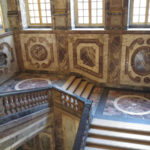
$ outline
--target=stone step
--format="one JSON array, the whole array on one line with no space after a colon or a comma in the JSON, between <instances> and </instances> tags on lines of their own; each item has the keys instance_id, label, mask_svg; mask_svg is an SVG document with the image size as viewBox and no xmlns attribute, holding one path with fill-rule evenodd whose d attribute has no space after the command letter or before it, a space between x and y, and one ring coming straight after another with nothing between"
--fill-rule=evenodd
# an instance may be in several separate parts
<instances>
[{"instance_id":1,"label":"stone step","mask_svg":"<svg viewBox=\"0 0 150 150\"><path fill-rule=\"evenodd\" d=\"M81 95L87 84L87 81L82 81L77 89L76 88L75 94L79 96Z\"/></svg>"},{"instance_id":2,"label":"stone step","mask_svg":"<svg viewBox=\"0 0 150 150\"><path fill-rule=\"evenodd\" d=\"M94 118L91 123L91 128L102 129L114 131L119 131L133 133L146 135L150 135L150 125L143 124L131 123L126 122L114 121L110 120L98 119Z\"/></svg>"},{"instance_id":3,"label":"stone step","mask_svg":"<svg viewBox=\"0 0 150 150\"><path fill-rule=\"evenodd\" d=\"M80 83L82 79L80 78L76 78L67 90L73 93L76 89Z\"/></svg>"},{"instance_id":4,"label":"stone step","mask_svg":"<svg viewBox=\"0 0 150 150\"><path fill-rule=\"evenodd\" d=\"M87 97L89 97L92 90L94 86L94 84L88 84L84 91L83 92L81 96L87 99L89 98Z\"/></svg>"},{"instance_id":5,"label":"stone step","mask_svg":"<svg viewBox=\"0 0 150 150\"><path fill-rule=\"evenodd\" d=\"M110 139L115 140L113 139L120 141L129 141L127 142L131 141L129 142L133 141L131 142L139 143L139 142L143 144L150 144L150 135L148 136L149 135L144 135L129 133L122 132L116 131L111 131L100 129L95 129L91 128L88 133L88 136L91 137L99 138Z\"/></svg>"},{"instance_id":6,"label":"stone step","mask_svg":"<svg viewBox=\"0 0 150 150\"><path fill-rule=\"evenodd\" d=\"M109 150L107 149L102 148L98 148L90 147L86 146L84 149L85 150Z\"/></svg>"},{"instance_id":7,"label":"stone step","mask_svg":"<svg viewBox=\"0 0 150 150\"><path fill-rule=\"evenodd\" d=\"M68 88L72 83L76 77L74 76L70 76L69 78L62 87L63 89L67 90Z\"/></svg>"},{"instance_id":8,"label":"stone step","mask_svg":"<svg viewBox=\"0 0 150 150\"><path fill-rule=\"evenodd\" d=\"M101 146L104 147L108 148L109 150L113 149L118 150L127 150L125 149L130 150L150 150L150 145L138 144L127 142L123 142L111 140L102 139L98 138L94 138L88 137L86 141L87 146L92 147L101 148Z\"/></svg>"}]
</instances>

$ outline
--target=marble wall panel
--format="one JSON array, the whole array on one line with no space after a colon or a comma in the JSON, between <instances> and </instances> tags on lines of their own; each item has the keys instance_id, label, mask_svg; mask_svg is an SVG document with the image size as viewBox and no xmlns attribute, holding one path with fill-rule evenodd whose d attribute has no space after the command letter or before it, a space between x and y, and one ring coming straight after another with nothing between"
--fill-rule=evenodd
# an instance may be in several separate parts
<instances>
[{"instance_id":1,"label":"marble wall panel","mask_svg":"<svg viewBox=\"0 0 150 150\"><path fill-rule=\"evenodd\" d=\"M150 86L150 40L149 35L144 35L140 34L142 35L123 35L122 53L121 60L121 73L120 80L121 84L133 85L140 86Z\"/></svg>"},{"instance_id":2,"label":"marble wall panel","mask_svg":"<svg viewBox=\"0 0 150 150\"><path fill-rule=\"evenodd\" d=\"M120 34L116 35L109 35L109 56L108 61L109 65L108 70L108 83L119 84L120 72L120 68L121 56L122 40L122 35L118 35Z\"/></svg>"},{"instance_id":3,"label":"marble wall panel","mask_svg":"<svg viewBox=\"0 0 150 150\"><path fill-rule=\"evenodd\" d=\"M17 72L18 72L18 67L16 58L16 54L13 40L13 36L11 35L0 39L0 84L7 80L11 77Z\"/></svg>"},{"instance_id":4,"label":"marble wall panel","mask_svg":"<svg viewBox=\"0 0 150 150\"><path fill-rule=\"evenodd\" d=\"M72 150L75 139L79 124L79 118L73 117L75 116L68 114L70 113L66 114L68 113L63 113L62 120L63 133L64 137L64 149L67 150Z\"/></svg>"},{"instance_id":5,"label":"marble wall panel","mask_svg":"<svg viewBox=\"0 0 150 150\"><path fill-rule=\"evenodd\" d=\"M36 70L53 71L57 71L58 69L57 51L56 44L56 38L54 34L21 34L20 37L21 41L21 45L23 58L24 66L26 70Z\"/></svg>"},{"instance_id":6,"label":"marble wall panel","mask_svg":"<svg viewBox=\"0 0 150 150\"><path fill-rule=\"evenodd\" d=\"M101 35L91 34L93 35L87 34L70 34L69 37L68 41L69 41L68 47L69 51L69 60L70 68L71 72L76 72L98 82L106 82L107 78L107 68L108 50L108 36L107 34Z\"/></svg>"},{"instance_id":7,"label":"marble wall panel","mask_svg":"<svg viewBox=\"0 0 150 150\"><path fill-rule=\"evenodd\" d=\"M68 23L68 19L66 14L63 14L59 15L55 15L54 28L57 29L67 29L68 25L67 27Z\"/></svg>"},{"instance_id":8,"label":"marble wall panel","mask_svg":"<svg viewBox=\"0 0 150 150\"><path fill-rule=\"evenodd\" d=\"M59 69L62 73L62 71L65 72L63 71L68 72L69 70L69 63L68 48L68 35L66 34L57 34L56 37L57 49L58 59Z\"/></svg>"}]
</instances>

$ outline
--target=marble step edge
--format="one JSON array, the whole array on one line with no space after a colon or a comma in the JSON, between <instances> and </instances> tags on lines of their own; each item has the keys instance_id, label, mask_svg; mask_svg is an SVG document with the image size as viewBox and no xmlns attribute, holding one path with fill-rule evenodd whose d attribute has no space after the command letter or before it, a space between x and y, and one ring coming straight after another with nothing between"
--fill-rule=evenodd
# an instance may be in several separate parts
<instances>
[{"instance_id":1,"label":"marble step edge","mask_svg":"<svg viewBox=\"0 0 150 150\"><path fill-rule=\"evenodd\" d=\"M119 131L119 130L127 132L129 131L129 132L131 131L144 134L150 134L150 125L143 124L133 123L124 122L116 121L109 120L99 119L94 118L91 123L91 127L94 128L105 128L109 130L114 129Z\"/></svg>"},{"instance_id":2,"label":"marble step edge","mask_svg":"<svg viewBox=\"0 0 150 150\"><path fill-rule=\"evenodd\" d=\"M138 142L144 142L144 143L148 142L150 145L150 134L149 136L147 135L143 135L134 133L130 133L118 131L111 131L100 129L96 129L90 128L89 133L88 131L88 136L91 137L101 138L102 137L104 138L105 136L105 140L107 138L113 139L117 139L119 141L130 141L134 142L135 140L136 144Z\"/></svg>"},{"instance_id":3,"label":"marble step edge","mask_svg":"<svg viewBox=\"0 0 150 150\"><path fill-rule=\"evenodd\" d=\"M98 148L90 147L86 146L84 149L85 150L109 150L107 149L102 148Z\"/></svg>"},{"instance_id":4,"label":"marble step edge","mask_svg":"<svg viewBox=\"0 0 150 150\"><path fill-rule=\"evenodd\" d=\"M67 90L76 78L76 76L70 76L67 80L62 87L63 89Z\"/></svg>"},{"instance_id":5,"label":"marble step edge","mask_svg":"<svg viewBox=\"0 0 150 150\"><path fill-rule=\"evenodd\" d=\"M112 148L121 149L137 150L150 150L150 145L141 144L137 144L129 142L122 142L113 140L109 140L96 138L92 138L88 137L86 141L86 145L90 147L93 146L91 147L101 148L101 146L104 146Z\"/></svg>"},{"instance_id":6,"label":"marble step edge","mask_svg":"<svg viewBox=\"0 0 150 150\"><path fill-rule=\"evenodd\" d=\"M74 93L74 92L78 87L80 84L82 80L81 78L76 78L71 84L69 88L67 90L73 93Z\"/></svg>"}]
</instances>

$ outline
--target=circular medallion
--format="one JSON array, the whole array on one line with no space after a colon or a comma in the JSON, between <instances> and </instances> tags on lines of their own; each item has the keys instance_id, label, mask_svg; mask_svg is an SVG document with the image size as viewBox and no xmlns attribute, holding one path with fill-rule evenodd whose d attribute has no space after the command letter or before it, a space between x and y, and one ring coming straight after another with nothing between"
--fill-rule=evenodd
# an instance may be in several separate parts
<instances>
[{"instance_id":1,"label":"circular medallion","mask_svg":"<svg viewBox=\"0 0 150 150\"><path fill-rule=\"evenodd\" d=\"M32 57L37 60L40 61L42 61L46 59L47 57L47 52L46 48L42 45L38 44L34 45L33 45L30 50L31 52Z\"/></svg>"},{"instance_id":2,"label":"circular medallion","mask_svg":"<svg viewBox=\"0 0 150 150\"><path fill-rule=\"evenodd\" d=\"M114 104L115 108L120 111L127 114L134 115L145 115L150 113L150 100L147 98L141 96L133 95L124 95L126 96L121 96L115 99Z\"/></svg>"},{"instance_id":3,"label":"circular medallion","mask_svg":"<svg viewBox=\"0 0 150 150\"><path fill-rule=\"evenodd\" d=\"M15 89L18 90L23 90L35 88L45 87L49 85L50 84L52 83L49 81L49 80L41 78L31 78L33 79L29 79L23 80L16 84Z\"/></svg>"},{"instance_id":4,"label":"circular medallion","mask_svg":"<svg viewBox=\"0 0 150 150\"><path fill-rule=\"evenodd\" d=\"M144 46L143 47L137 48L135 51L132 56L132 61L131 59L132 63L132 67L135 73L140 74L138 75L142 75L144 76L150 74L150 47Z\"/></svg>"}]
</instances>

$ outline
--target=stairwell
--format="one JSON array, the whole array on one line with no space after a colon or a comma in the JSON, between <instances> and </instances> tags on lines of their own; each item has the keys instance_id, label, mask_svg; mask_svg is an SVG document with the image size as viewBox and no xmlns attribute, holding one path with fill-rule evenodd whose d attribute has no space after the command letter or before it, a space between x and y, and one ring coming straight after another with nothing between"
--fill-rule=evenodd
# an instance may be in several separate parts
<instances>
[{"instance_id":1,"label":"stairwell","mask_svg":"<svg viewBox=\"0 0 150 150\"><path fill-rule=\"evenodd\" d=\"M100 119L98 119L94 117L90 125L90 128L88 132L88 136L86 140L86 145L84 149L87 150L150 150L150 126L148 125L143 124L131 123L116 121ZM62 87L62 88L79 96L83 97L87 99L89 98L95 85L81 78L74 76L70 76L63 86Z\"/></svg>"}]
</instances>

